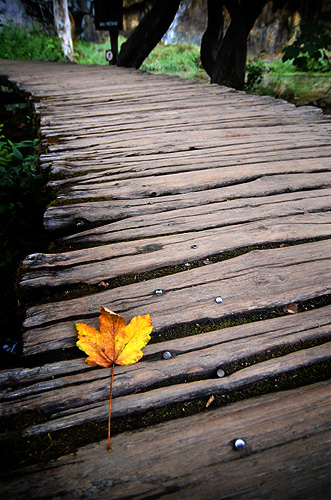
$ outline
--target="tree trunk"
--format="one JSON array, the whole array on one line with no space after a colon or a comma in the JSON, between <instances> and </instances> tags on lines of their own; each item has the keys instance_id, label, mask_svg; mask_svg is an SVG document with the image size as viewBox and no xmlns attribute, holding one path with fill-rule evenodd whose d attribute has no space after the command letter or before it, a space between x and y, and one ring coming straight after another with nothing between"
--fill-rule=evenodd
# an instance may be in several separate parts
<instances>
[{"instance_id":1,"label":"tree trunk","mask_svg":"<svg viewBox=\"0 0 331 500\"><path fill-rule=\"evenodd\" d=\"M155 4L142 20L127 41L122 45L118 60L118 66L139 68L143 62L167 31L173 20L179 7L180 0L157 0Z\"/></svg>"},{"instance_id":2,"label":"tree trunk","mask_svg":"<svg viewBox=\"0 0 331 500\"><path fill-rule=\"evenodd\" d=\"M61 45L63 53L67 60L74 61L73 50L73 46L71 32L71 24L69 16L68 5L67 0L53 0L53 4L54 20L55 28L58 36L61 40Z\"/></svg>"},{"instance_id":3,"label":"tree trunk","mask_svg":"<svg viewBox=\"0 0 331 500\"><path fill-rule=\"evenodd\" d=\"M207 28L202 38L201 45L200 54L202 66L210 77L212 77L214 65L215 65L217 53L223 38L223 2L216 0L208 0L208 21Z\"/></svg>"},{"instance_id":4,"label":"tree trunk","mask_svg":"<svg viewBox=\"0 0 331 500\"><path fill-rule=\"evenodd\" d=\"M246 67L247 49L247 40L249 32L246 28L245 21L241 8L239 7L233 11L230 25L228 28L216 55L216 60L213 69L211 79L211 83L216 83L232 87L238 89L242 89L244 85Z\"/></svg>"},{"instance_id":5,"label":"tree trunk","mask_svg":"<svg viewBox=\"0 0 331 500\"><path fill-rule=\"evenodd\" d=\"M239 4L238 0L225 0L222 2L215 0L209 0L208 5L208 26L202 40L201 51L202 64L211 78L211 82L229 86L238 89L242 89L244 85L246 67L247 49L247 40L249 33L267 0L257 0L253 2L250 0L242 0ZM231 22L225 34L223 32L223 4L227 9L231 18Z\"/></svg>"}]
</instances>

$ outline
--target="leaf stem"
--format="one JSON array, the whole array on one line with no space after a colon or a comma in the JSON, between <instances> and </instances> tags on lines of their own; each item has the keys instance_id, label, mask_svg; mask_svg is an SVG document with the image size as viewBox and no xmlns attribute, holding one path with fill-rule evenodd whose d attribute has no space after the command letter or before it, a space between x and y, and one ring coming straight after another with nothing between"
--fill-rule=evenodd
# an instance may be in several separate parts
<instances>
[{"instance_id":1,"label":"leaf stem","mask_svg":"<svg viewBox=\"0 0 331 500\"><path fill-rule=\"evenodd\" d=\"M113 363L112 366L111 376L110 389L109 408L108 430L108 447L107 445L108 452L110 452L112 451L110 443L110 433L111 415L111 409L112 391L113 381L114 369L115 363Z\"/></svg>"}]
</instances>

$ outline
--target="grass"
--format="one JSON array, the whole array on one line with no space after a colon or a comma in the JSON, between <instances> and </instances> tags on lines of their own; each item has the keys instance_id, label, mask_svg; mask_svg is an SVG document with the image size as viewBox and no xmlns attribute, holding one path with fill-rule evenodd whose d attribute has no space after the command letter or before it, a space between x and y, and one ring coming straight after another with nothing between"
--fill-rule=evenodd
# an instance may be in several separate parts
<instances>
[{"instance_id":1,"label":"grass","mask_svg":"<svg viewBox=\"0 0 331 500\"><path fill-rule=\"evenodd\" d=\"M186 43L182 43L175 45L164 45L163 43L159 43L144 62L141 67L141 69L152 73L159 73L171 75L175 75L186 78L202 81L209 81L209 77L202 68L200 60L200 49L198 46Z\"/></svg>"},{"instance_id":2,"label":"grass","mask_svg":"<svg viewBox=\"0 0 331 500\"><path fill-rule=\"evenodd\" d=\"M64 61L65 59L61 51L61 44L59 38L55 36L49 36L45 33L41 33L40 30L30 30L11 24L10 25L2 26L0 33L0 50L1 58L6 59L38 60L51 61Z\"/></svg>"},{"instance_id":3,"label":"grass","mask_svg":"<svg viewBox=\"0 0 331 500\"><path fill-rule=\"evenodd\" d=\"M330 84L331 78L331 72L305 71L299 71L291 61L284 62L280 58L273 61L268 61L256 60L248 62L247 68L246 85L247 92L255 92L261 95L270 95L277 98L282 98L294 104L301 105L315 103L325 108L331 108L331 88Z\"/></svg>"}]
</instances>

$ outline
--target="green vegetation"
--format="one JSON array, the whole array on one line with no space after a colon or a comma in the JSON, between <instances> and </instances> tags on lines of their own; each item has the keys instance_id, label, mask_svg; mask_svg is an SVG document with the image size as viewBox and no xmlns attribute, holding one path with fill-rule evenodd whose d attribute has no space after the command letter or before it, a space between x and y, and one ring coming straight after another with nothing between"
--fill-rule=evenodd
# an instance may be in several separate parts
<instances>
[{"instance_id":1,"label":"green vegetation","mask_svg":"<svg viewBox=\"0 0 331 500\"><path fill-rule=\"evenodd\" d=\"M76 59L79 64L86 64L109 65L105 58L105 52L110 49L110 44L109 37L107 34L105 37L105 41L99 44L94 44L90 43L80 40L74 43L74 55ZM120 47L125 40L125 38L119 35L119 51Z\"/></svg>"},{"instance_id":2,"label":"green vegetation","mask_svg":"<svg viewBox=\"0 0 331 500\"><path fill-rule=\"evenodd\" d=\"M1 133L4 126L0 125L0 221L2 230L0 248L0 267L5 267L11 264L16 258L20 252L19 249L26 241L26 234L23 226L20 221L27 206L34 206L34 200L39 196L41 176L37 174L36 168L38 155L37 150L39 143L39 139L25 140L15 144Z\"/></svg>"},{"instance_id":3,"label":"green vegetation","mask_svg":"<svg viewBox=\"0 0 331 500\"><path fill-rule=\"evenodd\" d=\"M41 35L40 30L29 30L22 27L11 24L1 27L0 36L0 47L1 57L5 59L24 60L64 61L65 59L61 51L61 44L58 36L49 36L45 33ZM108 64L105 58L105 51L110 48L110 43L107 36L102 44L92 44L79 40L74 45L74 54L78 63L83 64L93 64L104 65ZM119 46L126 39L119 37Z\"/></svg>"},{"instance_id":4,"label":"green vegetation","mask_svg":"<svg viewBox=\"0 0 331 500\"><path fill-rule=\"evenodd\" d=\"M331 60L328 52L331 50L331 35L329 26L325 25L321 22L308 23L308 22L301 25L301 34L292 44L285 48L282 60L285 62L292 59L294 65L300 70L307 71L312 71L327 72L331 71ZM330 22L330 16L326 16Z\"/></svg>"},{"instance_id":5,"label":"green vegetation","mask_svg":"<svg viewBox=\"0 0 331 500\"><path fill-rule=\"evenodd\" d=\"M39 140L36 136L29 110L24 102L10 104L2 108L4 125L0 125L0 225L1 229L0 254L0 319L2 327L0 334L1 346L8 346L0 351L0 357L6 351L11 353L16 352L15 346L20 337L21 321L21 309L17 300L15 289L16 273L21 260L29 253L40 247L42 243L42 216L48 200L44 188L44 180L38 171ZM15 100L13 92L9 92L7 87L1 87L2 95L7 99ZM23 100L18 95L17 100Z\"/></svg>"},{"instance_id":6,"label":"green vegetation","mask_svg":"<svg viewBox=\"0 0 331 500\"><path fill-rule=\"evenodd\" d=\"M175 45L164 45L163 43L159 43L144 62L140 69L154 73L159 73L178 76L191 79L197 79L201 81L209 81L209 78L201 66L200 57L200 47L186 43L182 43Z\"/></svg>"},{"instance_id":7,"label":"green vegetation","mask_svg":"<svg viewBox=\"0 0 331 500\"><path fill-rule=\"evenodd\" d=\"M1 26L0 37L0 52L3 59L41 60L48 61L65 61L61 51L61 44L59 38L55 36L51 37L46 34L41 33L40 30L29 30L12 24L5 26Z\"/></svg>"},{"instance_id":8,"label":"green vegetation","mask_svg":"<svg viewBox=\"0 0 331 500\"><path fill-rule=\"evenodd\" d=\"M292 103L299 105L315 103L325 109L331 107L331 92L330 82L331 72L299 71L295 65L293 60L286 60L284 63L281 58L270 62L266 61L256 60L249 61L247 65L246 84L246 92L254 92L263 95L270 95L277 98L285 99Z\"/></svg>"},{"instance_id":9,"label":"green vegetation","mask_svg":"<svg viewBox=\"0 0 331 500\"><path fill-rule=\"evenodd\" d=\"M285 49L283 58L272 61L266 61L259 59L249 61L247 65L246 84L245 91L282 98L296 104L316 103L324 108L331 107L331 91L330 87L331 67L330 57L331 37L327 30L320 26L305 24L301 36L290 46ZM175 45L167 45L159 43L144 62L140 69L148 72L175 75L185 78L208 82L209 78L200 63L200 47L186 43L182 43ZM20 59L35 59L59 61L64 60L58 38L40 34L40 31L28 31L20 27L10 25L3 26L0 32L0 50L3 58ZM110 46L109 37L105 35L105 41L99 44L92 44L79 40L74 43L74 53L76 60L79 64L90 64L107 65L105 58L105 52ZM119 37L119 46L126 39Z\"/></svg>"}]
</instances>

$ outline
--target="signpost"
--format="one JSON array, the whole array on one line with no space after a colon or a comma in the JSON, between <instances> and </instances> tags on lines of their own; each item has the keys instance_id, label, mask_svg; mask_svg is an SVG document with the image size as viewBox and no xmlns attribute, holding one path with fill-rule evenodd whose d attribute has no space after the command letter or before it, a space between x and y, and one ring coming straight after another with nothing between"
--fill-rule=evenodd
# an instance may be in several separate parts
<instances>
[{"instance_id":1,"label":"signpost","mask_svg":"<svg viewBox=\"0 0 331 500\"><path fill-rule=\"evenodd\" d=\"M118 32L123 29L123 0L94 0L95 18L95 26L97 30L109 31L111 44L111 51L107 50L106 53L106 58L109 64L117 64L118 54Z\"/></svg>"}]
</instances>

